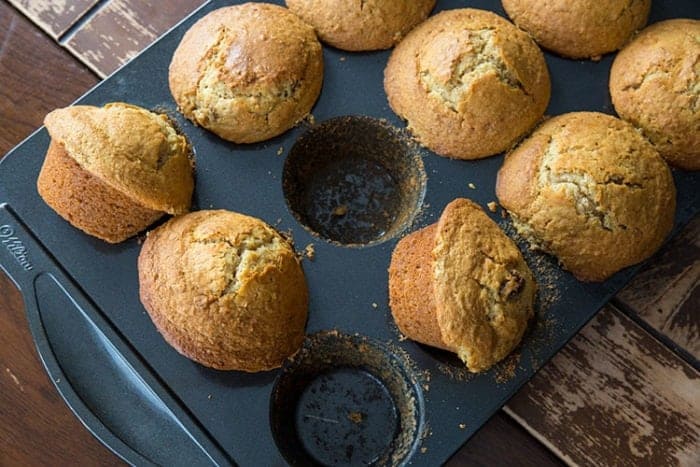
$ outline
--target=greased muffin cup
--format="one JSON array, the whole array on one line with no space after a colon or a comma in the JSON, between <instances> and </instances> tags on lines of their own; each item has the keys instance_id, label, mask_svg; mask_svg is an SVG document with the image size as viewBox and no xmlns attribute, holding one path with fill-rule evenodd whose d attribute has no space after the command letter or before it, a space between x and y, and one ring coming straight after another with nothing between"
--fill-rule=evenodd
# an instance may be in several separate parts
<instances>
[{"instance_id":1,"label":"greased muffin cup","mask_svg":"<svg viewBox=\"0 0 700 467\"><path fill-rule=\"evenodd\" d=\"M496 192L501 205L508 210L519 233L529 240L533 246L555 255L563 266L582 281L602 281L621 269L644 260L657 250L672 228L675 212L675 186L670 170L653 146L629 124L612 116L593 112L578 112L561 115L546 122L507 156L498 174Z\"/></svg>"},{"instance_id":2,"label":"greased muffin cup","mask_svg":"<svg viewBox=\"0 0 700 467\"><path fill-rule=\"evenodd\" d=\"M45 125L51 137L51 143L37 181L38 192L47 204L71 224L89 234L112 243L118 243L140 232L165 214L183 214L189 210L194 184L191 149L185 137L179 134L165 115L160 115L130 104L110 103L101 108L83 105L54 110L45 117Z\"/></svg>"},{"instance_id":3,"label":"greased muffin cup","mask_svg":"<svg viewBox=\"0 0 700 467\"><path fill-rule=\"evenodd\" d=\"M698 65L700 58L700 21L689 19L675 19L660 22L646 28L618 54L613 63L610 75L610 92L615 109L620 116L640 129L669 164L688 170L700 170L700 69Z\"/></svg>"},{"instance_id":4,"label":"greased muffin cup","mask_svg":"<svg viewBox=\"0 0 700 467\"><path fill-rule=\"evenodd\" d=\"M642 28L647 22L652 0L502 0L503 7L513 22L531 35L539 45L563 56L576 59L598 59L604 54L620 49L628 41L635 31Z\"/></svg>"},{"instance_id":5,"label":"greased muffin cup","mask_svg":"<svg viewBox=\"0 0 700 467\"><path fill-rule=\"evenodd\" d=\"M507 356L519 343L534 312L534 304L537 287L533 276L518 248L482 210L479 206L467 199L456 199L446 206L438 222L403 238L397 245L393 253L389 270L389 294L391 311L399 330L407 337L428 345L455 352L471 372L483 372Z\"/></svg>"},{"instance_id":6,"label":"greased muffin cup","mask_svg":"<svg viewBox=\"0 0 700 467\"><path fill-rule=\"evenodd\" d=\"M427 18L435 4L435 0L368 0L360 2L353 0L285 0L288 8L308 23L312 25L323 42L340 49L351 51L362 51L386 49L394 46L414 27Z\"/></svg>"},{"instance_id":7,"label":"greased muffin cup","mask_svg":"<svg viewBox=\"0 0 700 467\"><path fill-rule=\"evenodd\" d=\"M536 124L546 109L550 95L550 78L542 52L527 34L496 14L475 8L444 11L432 17L413 30L394 50L385 69L384 84L391 109L408 122L408 127L421 143L440 155L460 159L474 159L486 157L506 150Z\"/></svg>"},{"instance_id":8,"label":"greased muffin cup","mask_svg":"<svg viewBox=\"0 0 700 467\"><path fill-rule=\"evenodd\" d=\"M251 143L266 140L284 132L308 115L321 90L323 78L323 60L321 46L312 28L284 7L265 3L247 3L214 10L195 23L185 34L174 54L169 69L169 88L180 110L188 119L227 140L239 143Z\"/></svg>"},{"instance_id":9,"label":"greased muffin cup","mask_svg":"<svg viewBox=\"0 0 700 467\"><path fill-rule=\"evenodd\" d=\"M175 218L150 233L144 242L138 261L140 299L156 326L167 342L183 355L206 366L223 370L261 371L280 367L284 359L296 352L302 343L307 316L308 294L305 278L292 246L276 231L259 219L228 211L218 210L195 212Z\"/></svg>"}]
</instances>

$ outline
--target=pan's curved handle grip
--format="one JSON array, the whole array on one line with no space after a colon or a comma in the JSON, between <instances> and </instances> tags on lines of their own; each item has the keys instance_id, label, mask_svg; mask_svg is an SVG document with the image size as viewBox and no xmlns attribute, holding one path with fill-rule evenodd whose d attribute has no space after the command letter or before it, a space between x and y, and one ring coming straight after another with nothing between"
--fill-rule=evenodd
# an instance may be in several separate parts
<instances>
[{"instance_id":1,"label":"pan's curved handle grip","mask_svg":"<svg viewBox=\"0 0 700 467\"><path fill-rule=\"evenodd\" d=\"M88 430L116 454L132 465L229 465L233 463L207 434L167 391L154 374L98 310L72 282L7 205L0 205L0 266L16 284L24 298L29 325L43 365L64 400Z\"/></svg>"}]
</instances>

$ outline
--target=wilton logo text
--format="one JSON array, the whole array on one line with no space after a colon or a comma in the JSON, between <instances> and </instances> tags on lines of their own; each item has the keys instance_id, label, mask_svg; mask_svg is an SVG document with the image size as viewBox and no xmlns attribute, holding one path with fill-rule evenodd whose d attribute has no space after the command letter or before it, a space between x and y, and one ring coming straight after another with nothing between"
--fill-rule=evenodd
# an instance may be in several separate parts
<instances>
[{"instance_id":1,"label":"wilton logo text","mask_svg":"<svg viewBox=\"0 0 700 467\"><path fill-rule=\"evenodd\" d=\"M34 268L29 259L27 249L19 238L15 236L14 230L10 225L4 224L6 225L0 225L0 242L10 253L24 270L30 271Z\"/></svg>"}]
</instances>

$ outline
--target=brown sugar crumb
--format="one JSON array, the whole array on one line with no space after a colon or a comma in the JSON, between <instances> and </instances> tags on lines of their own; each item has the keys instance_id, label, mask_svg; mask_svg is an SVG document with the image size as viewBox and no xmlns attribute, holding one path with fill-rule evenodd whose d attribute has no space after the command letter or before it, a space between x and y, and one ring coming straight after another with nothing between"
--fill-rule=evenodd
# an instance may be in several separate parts
<instances>
[{"instance_id":1,"label":"brown sugar crumb","mask_svg":"<svg viewBox=\"0 0 700 467\"><path fill-rule=\"evenodd\" d=\"M486 204L490 212L494 213L498 212L497 211L498 204L494 201L492 201Z\"/></svg>"},{"instance_id":2,"label":"brown sugar crumb","mask_svg":"<svg viewBox=\"0 0 700 467\"><path fill-rule=\"evenodd\" d=\"M348 210L347 206L343 204L338 206L333 209L332 214L334 216L341 217L347 214Z\"/></svg>"},{"instance_id":3,"label":"brown sugar crumb","mask_svg":"<svg viewBox=\"0 0 700 467\"><path fill-rule=\"evenodd\" d=\"M501 212L500 213L502 218L505 219L507 218L507 211L505 209L501 209Z\"/></svg>"},{"instance_id":4,"label":"brown sugar crumb","mask_svg":"<svg viewBox=\"0 0 700 467\"><path fill-rule=\"evenodd\" d=\"M282 146L281 145L277 151L277 156L281 156L282 155L284 151L284 147Z\"/></svg>"},{"instance_id":5,"label":"brown sugar crumb","mask_svg":"<svg viewBox=\"0 0 700 467\"><path fill-rule=\"evenodd\" d=\"M365 414L358 412L357 412L352 411L348 413L347 418L352 422L356 424L361 424L365 418Z\"/></svg>"},{"instance_id":6,"label":"brown sugar crumb","mask_svg":"<svg viewBox=\"0 0 700 467\"><path fill-rule=\"evenodd\" d=\"M520 353L513 353L503 361L501 366L496 370L496 374L495 378L497 383L501 384L506 382L515 376L516 368L519 363L520 359Z\"/></svg>"},{"instance_id":7,"label":"brown sugar crumb","mask_svg":"<svg viewBox=\"0 0 700 467\"><path fill-rule=\"evenodd\" d=\"M476 187L474 183L469 183L468 186L469 188L474 190L475 188L476 190Z\"/></svg>"},{"instance_id":8,"label":"brown sugar crumb","mask_svg":"<svg viewBox=\"0 0 700 467\"><path fill-rule=\"evenodd\" d=\"M315 251L314 244L311 243L306 246L304 250L304 254L308 259L313 261L315 257Z\"/></svg>"}]
</instances>

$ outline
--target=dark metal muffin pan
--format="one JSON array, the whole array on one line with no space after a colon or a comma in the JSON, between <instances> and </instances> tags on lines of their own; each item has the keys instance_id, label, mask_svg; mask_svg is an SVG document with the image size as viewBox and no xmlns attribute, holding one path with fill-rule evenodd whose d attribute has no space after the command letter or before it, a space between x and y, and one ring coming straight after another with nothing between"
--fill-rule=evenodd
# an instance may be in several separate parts
<instances>
[{"instance_id":1,"label":"dark metal muffin pan","mask_svg":"<svg viewBox=\"0 0 700 467\"><path fill-rule=\"evenodd\" d=\"M291 230L298 250L313 242L316 258L304 261L311 297L305 351L281 370L255 374L209 370L180 356L162 340L139 301L136 264L141 242L136 238L119 245L109 245L72 228L45 205L36 193L36 180L50 138L41 128L4 158L0 170L0 264L24 295L29 324L45 367L66 402L89 429L116 454L132 464L192 465L381 464L435 465L445 461L618 291L639 268L628 268L602 284L583 284L559 269L549 256L526 254L542 286L538 315L520 348L507 361L480 375L468 375L456 357L400 338L392 322L387 301L387 267L397 236L371 239L368 246L347 246L318 238L299 223L303 216L290 210L283 188L284 164L295 142L311 125L303 124L268 142L244 146L227 143L178 116L166 82L170 56L187 28L207 11L235 2L214 1L200 10L119 71L79 99L79 103L100 105L112 101L123 101L173 114L195 147L197 163L196 209L223 208L258 216L282 231ZM381 82L389 52L351 54L324 46L325 74L322 94L312 113L319 124L338 116L369 116L403 129L404 125L389 109ZM495 199L494 183L503 156L472 162L448 160L418 148L427 176L424 193L413 196L421 209L412 224L404 217L398 225L408 232L435 221L446 204L456 197L468 197L483 205ZM613 113L607 89L611 54L596 62L569 61L546 53L552 77L552 98L547 114L554 115L581 109ZM699 212L698 174L673 170L678 192L676 230ZM650 23L670 17L700 17L700 4L692 0L654 1ZM443 1L439 1L436 10L468 6L502 12L499 1ZM490 215L511 233L507 222L496 213ZM348 213L341 205L338 221ZM386 199L394 196L389 182Z\"/></svg>"}]
</instances>

